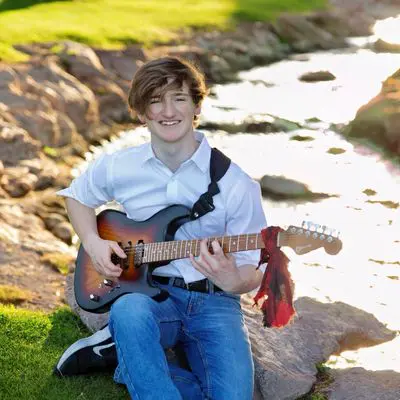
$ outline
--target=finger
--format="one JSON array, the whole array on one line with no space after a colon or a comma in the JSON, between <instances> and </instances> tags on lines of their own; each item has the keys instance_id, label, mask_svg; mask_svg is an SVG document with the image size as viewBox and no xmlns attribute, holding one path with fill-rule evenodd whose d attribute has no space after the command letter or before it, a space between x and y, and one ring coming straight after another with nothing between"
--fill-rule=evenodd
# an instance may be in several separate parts
<instances>
[{"instance_id":1,"label":"finger","mask_svg":"<svg viewBox=\"0 0 400 400\"><path fill-rule=\"evenodd\" d=\"M118 244L118 243L110 241L109 244L111 248L118 256L122 258L126 258L126 255L124 251Z\"/></svg>"},{"instance_id":2,"label":"finger","mask_svg":"<svg viewBox=\"0 0 400 400\"><path fill-rule=\"evenodd\" d=\"M121 275L122 271L122 269L117 265L115 265L111 263L108 263L102 267L104 271L106 276L114 277L118 277Z\"/></svg>"},{"instance_id":3,"label":"finger","mask_svg":"<svg viewBox=\"0 0 400 400\"><path fill-rule=\"evenodd\" d=\"M194 254L190 254L190 259L195 269L207 276L208 274L207 268L205 268L205 264L197 261L193 255Z\"/></svg>"},{"instance_id":4,"label":"finger","mask_svg":"<svg viewBox=\"0 0 400 400\"><path fill-rule=\"evenodd\" d=\"M215 240L210 244L212 245L213 253L215 256L220 257L225 257L225 255L222 248L217 240Z\"/></svg>"},{"instance_id":5,"label":"finger","mask_svg":"<svg viewBox=\"0 0 400 400\"><path fill-rule=\"evenodd\" d=\"M200 243L200 250L199 259L201 260L205 260L208 262L211 260L212 256L212 255L210 252L208 239L203 239Z\"/></svg>"}]
</instances>

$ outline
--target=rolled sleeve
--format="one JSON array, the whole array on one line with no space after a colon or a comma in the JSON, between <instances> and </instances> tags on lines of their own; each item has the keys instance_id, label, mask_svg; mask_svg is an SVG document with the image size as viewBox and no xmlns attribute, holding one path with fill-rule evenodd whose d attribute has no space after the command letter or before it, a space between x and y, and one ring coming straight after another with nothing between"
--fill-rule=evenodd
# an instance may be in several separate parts
<instances>
[{"instance_id":1,"label":"rolled sleeve","mask_svg":"<svg viewBox=\"0 0 400 400\"><path fill-rule=\"evenodd\" d=\"M265 215L262 206L260 185L245 174L243 179L238 179L236 184L232 189L229 196L227 210L229 210L226 229L228 235L250 234L259 233L267 226ZM260 258L260 250L252 250L248 251L238 252L233 254L236 260L238 266L249 264L257 266Z\"/></svg>"},{"instance_id":2,"label":"rolled sleeve","mask_svg":"<svg viewBox=\"0 0 400 400\"><path fill-rule=\"evenodd\" d=\"M89 207L95 208L113 200L112 172L113 160L112 155L104 154L93 161L81 175L73 180L68 188L59 191L55 194L62 196L72 198Z\"/></svg>"}]
</instances>

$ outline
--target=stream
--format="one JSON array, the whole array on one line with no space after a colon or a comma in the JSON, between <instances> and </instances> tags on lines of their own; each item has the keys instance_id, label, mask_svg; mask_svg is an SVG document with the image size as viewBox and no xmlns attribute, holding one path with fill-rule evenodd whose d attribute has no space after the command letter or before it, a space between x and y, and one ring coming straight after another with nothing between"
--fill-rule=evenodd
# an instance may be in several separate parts
<instances>
[{"instance_id":1,"label":"stream","mask_svg":"<svg viewBox=\"0 0 400 400\"><path fill-rule=\"evenodd\" d=\"M279 201L264 198L263 204L269 225L300 225L304 220L328 226L340 232L339 236L343 243L343 250L335 256L327 255L322 248L301 256L296 255L290 248L285 251L291 260L290 269L296 285L296 297L308 296L323 302L341 301L371 313L390 329L400 331L400 314L398 310L398 301L400 290L400 209L398 205L400 194L400 167L382 158L380 154L359 144L352 143L330 129L331 123L342 124L353 119L358 108L380 92L381 82L400 67L400 54L376 53L362 47L370 38L352 38L352 48L308 54L240 73L240 82L213 86L213 96L208 98L203 105L203 121L234 122L253 115L258 119L272 115L300 123L303 128L287 132L241 134L230 134L221 130L204 131L212 145L218 147L256 180L265 175L276 175L306 183L313 192L335 195L322 200L313 202ZM360 366L370 370L400 370L400 335L392 342L331 357L327 365L333 368L353 367ZM93 147L88 156L88 162L102 152L139 144L150 139L144 127L132 131L122 132L100 147ZM302 73L327 69L336 76L336 80L314 83L301 82L298 78ZM77 175L85 167L83 163L74 171ZM292 140L299 136L307 136L308 140ZM340 149L338 155L328 151L333 148Z\"/></svg>"}]
</instances>

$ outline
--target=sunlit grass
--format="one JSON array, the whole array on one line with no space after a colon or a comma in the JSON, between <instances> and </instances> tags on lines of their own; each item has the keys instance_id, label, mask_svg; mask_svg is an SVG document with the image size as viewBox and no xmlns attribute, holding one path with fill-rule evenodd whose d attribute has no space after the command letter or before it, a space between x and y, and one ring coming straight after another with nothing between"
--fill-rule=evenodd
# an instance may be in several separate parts
<instances>
[{"instance_id":1,"label":"sunlit grass","mask_svg":"<svg viewBox=\"0 0 400 400\"><path fill-rule=\"evenodd\" d=\"M69 271L70 267L73 263L73 257L67 254L57 253L47 253L42 256L40 260L45 263L51 266L54 270L59 272L64 275L67 275Z\"/></svg>"},{"instance_id":2,"label":"sunlit grass","mask_svg":"<svg viewBox=\"0 0 400 400\"><path fill-rule=\"evenodd\" d=\"M18 287L10 285L0 285L0 303L9 304L18 304L25 301L29 300L32 298L32 294L28 291L22 289Z\"/></svg>"},{"instance_id":3,"label":"sunlit grass","mask_svg":"<svg viewBox=\"0 0 400 400\"><path fill-rule=\"evenodd\" d=\"M18 59L16 51L12 49L11 45L33 42L40 42L67 39L98 46L113 47L124 44L139 43L148 46L178 38L177 34L178 30L186 30L192 27L207 29L214 27L221 29L230 29L237 20L271 20L284 11L296 12L325 7L327 0L287 0L283 2L279 0L249 0L245 1L223 0L216 1L210 0L168 0L91 0L48 2L28 0L0 0L0 60Z\"/></svg>"},{"instance_id":4,"label":"sunlit grass","mask_svg":"<svg viewBox=\"0 0 400 400\"><path fill-rule=\"evenodd\" d=\"M0 380L0 398L10 400L30 400L35 399L46 400L95 399L100 400L105 399L126 400L128 396L125 389L114 384L111 375L84 377L61 379L52 375L52 370L58 359L67 347L76 340L89 334L75 315L67 309L61 309L49 315L39 312L26 311L0 305L0 363L1 367Z\"/></svg>"}]
</instances>

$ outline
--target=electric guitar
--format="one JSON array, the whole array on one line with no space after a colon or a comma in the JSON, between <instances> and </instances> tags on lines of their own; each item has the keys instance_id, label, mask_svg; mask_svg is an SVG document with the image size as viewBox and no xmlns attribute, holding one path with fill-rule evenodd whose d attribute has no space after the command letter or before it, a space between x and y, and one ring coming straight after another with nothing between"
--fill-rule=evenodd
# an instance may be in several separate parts
<instances>
[{"instance_id":1,"label":"electric guitar","mask_svg":"<svg viewBox=\"0 0 400 400\"><path fill-rule=\"evenodd\" d=\"M79 306L84 310L95 313L101 313L107 311L115 300L126 293L136 292L146 294L158 301L168 298L168 293L155 285L152 280L151 273L154 269L176 259L189 258L190 253L197 257L199 253L201 239L174 241L174 235L181 225L189 220L190 210L184 206L178 205L173 205L157 213L149 219L139 222L129 219L124 213L114 210L105 210L98 214L97 219L98 232L101 238L118 242L125 252L127 258L121 258L112 253L111 262L121 265L122 271L120 277L111 279L100 275L93 266L90 258L81 244L78 252L74 280L75 297ZM279 232L277 247L289 246L298 254L305 254L322 246L328 254L336 254L342 249L342 242L336 237L331 234L327 234L326 228L314 230L305 228L304 223L302 227L291 226L285 231ZM209 242L216 240L220 243L225 253L229 253L263 248L264 244L260 233L229 236L215 237L209 238Z\"/></svg>"}]
</instances>

